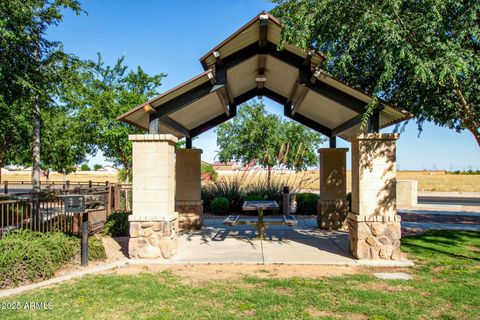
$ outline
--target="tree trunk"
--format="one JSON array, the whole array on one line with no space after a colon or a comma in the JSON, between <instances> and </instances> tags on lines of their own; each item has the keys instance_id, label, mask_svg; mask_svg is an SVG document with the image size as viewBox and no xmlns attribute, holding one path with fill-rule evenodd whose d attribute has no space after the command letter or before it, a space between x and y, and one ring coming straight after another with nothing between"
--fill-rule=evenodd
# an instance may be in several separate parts
<instances>
[{"instance_id":1,"label":"tree trunk","mask_svg":"<svg viewBox=\"0 0 480 320\"><path fill-rule=\"evenodd\" d=\"M476 140L477 143L480 147L480 125L478 121L472 113L469 104L468 104L466 99L461 90L457 89L458 90L454 90L454 92L458 97L460 101L460 105L464 115L461 119L463 123L464 127L466 127L473 135Z\"/></svg>"},{"instance_id":2,"label":"tree trunk","mask_svg":"<svg viewBox=\"0 0 480 320\"><path fill-rule=\"evenodd\" d=\"M41 128L40 109L40 104L38 95L36 95L34 99L33 112L34 129L33 138L33 150L32 173L32 185L34 192L40 192L40 179L41 175L40 160L40 132Z\"/></svg>"},{"instance_id":3,"label":"tree trunk","mask_svg":"<svg viewBox=\"0 0 480 320\"><path fill-rule=\"evenodd\" d=\"M271 184L271 170L272 168L269 164L267 168L268 173L267 178L267 184L269 188Z\"/></svg>"},{"instance_id":4,"label":"tree trunk","mask_svg":"<svg viewBox=\"0 0 480 320\"><path fill-rule=\"evenodd\" d=\"M468 129L472 134L476 140L477 143L480 148L480 128L469 127Z\"/></svg>"}]
</instances>

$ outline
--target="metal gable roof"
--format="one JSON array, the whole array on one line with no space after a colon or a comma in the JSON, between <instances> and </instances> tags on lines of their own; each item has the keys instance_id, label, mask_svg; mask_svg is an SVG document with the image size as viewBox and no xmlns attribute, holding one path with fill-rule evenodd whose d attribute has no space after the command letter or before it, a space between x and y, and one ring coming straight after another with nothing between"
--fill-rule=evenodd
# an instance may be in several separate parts
<instances>
[{"instance_id":1,"label":"metal gable roof","mask_svg":"<svg viewBox=\"0 0 480 320\"><path fill-rule=\"evenodd\" d=\"M326 135L342 137L347 140L353 135L364 131L359 122L365 106L372 101L372 97L340 81L326 75L319 69L325 57L320 53L312 50L308 52L286 43L283 50L277 50L281 40L281 23L274 17L264 11L199 59L206 71L176 87L134 108L117 119L141 128L148 130L150 117L159 118L161 133L175 133L176 137L195 136L235 116L238 105L256 96L266 96L285 106L285 115ZM380 127L383 128L411 117L410 113L381 101L383 108L380 112Z\"/></svg>"}]
</instances>

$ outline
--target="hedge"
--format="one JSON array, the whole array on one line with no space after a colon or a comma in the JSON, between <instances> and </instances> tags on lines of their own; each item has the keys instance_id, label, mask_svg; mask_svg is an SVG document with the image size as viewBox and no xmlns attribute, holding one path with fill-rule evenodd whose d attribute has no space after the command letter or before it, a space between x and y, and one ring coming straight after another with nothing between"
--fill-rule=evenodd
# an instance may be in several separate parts
<instances>
[{"instance_id":1,"label":"hedge","mask_svg":"<svg viewBox=\"0 0 480 320\"><path fill-rule=\"evenodd\" d=\"M63 266L74 261L75 257L79 257L80 247L80 238L71 236L59 232L51 233L43 233L23 230L13 232L0 240L0 288L4 288L21 285L50 278ZM91 236L89 243L89 256L90 260L101 260L106 258L105 250L100 239Z\"/></svg>"}]
</instances>

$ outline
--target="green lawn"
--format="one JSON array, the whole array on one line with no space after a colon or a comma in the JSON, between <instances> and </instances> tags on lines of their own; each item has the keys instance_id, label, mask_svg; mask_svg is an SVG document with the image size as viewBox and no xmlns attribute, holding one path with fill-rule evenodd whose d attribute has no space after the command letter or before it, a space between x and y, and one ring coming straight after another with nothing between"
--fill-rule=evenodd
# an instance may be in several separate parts
<instances>
[{"instance_id":1,"label":"green lawn","mask_svg":"<svg viewBox=\"0 0 480 320\"><path fill-rule=\"evenodd\" d=\"M432 318L449 319L480 319L480 234L472 232L457 232L435 231L425 235L403 238L403 249L418 265L405 270L414 276L414 281L384 281L373 278L371 269L363 269L361 274L317 279L292 278L288 279L271 279L248 277L235 283L219 280L203 284L188 284L179 277L166 273L148 273L132 276L106 275L85 277L78 281L5 299L0 302L13 301L23 303L33 301L51 301L55 304L52 310L33 311L29 310L13 311L0 310L0 319L99 319L242 319L246 318L281 319L337 318L348 319L428 319Z\"/></svg>"}]
</instances>

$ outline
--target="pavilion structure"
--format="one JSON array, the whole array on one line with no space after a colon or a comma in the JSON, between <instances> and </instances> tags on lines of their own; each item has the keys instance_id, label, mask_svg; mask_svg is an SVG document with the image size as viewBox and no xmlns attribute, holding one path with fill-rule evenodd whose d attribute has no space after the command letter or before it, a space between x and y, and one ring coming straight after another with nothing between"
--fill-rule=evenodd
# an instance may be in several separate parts
<instances>
[{"instance_id":1,"label":"pavilion structure","mask_svg":"<svg viewBox=\"0 0 480 320\"><path fill-rule=\"evenodd\" d=\"M348 220L350 252L357 259L400 259L400 220L396 210L396 142L399 134L381 134L379 130L411 117L410 113L381 101L377 104L365 127L361 126L362 118L373 97L325 74L322 68L325 57L316 50L303 50L287 43L280 50L282 24L274 17L264 11L199 59L205 71L197 76L119 116L118 119L149 132L145 134L128 136L133 143L133 212L130 218L130 235L129 248L130 256L144 258L169 257L176 253L178 227L200 227L202 222L202 202L200 192L201 149L192 147L192 138L236 116L239 105L255 97L267 97L282 105L286 116L328 137L330 142L329 148L320 148L320 179L321 189L318 210L319 228L337 228L343 221ZM349 213L346 198L346 148L336 148L337 136L351 142L352 180L352 205ZM186 149L176 149L175 145L180 138L186 138Z\"/></svg>"}]
</instances>

